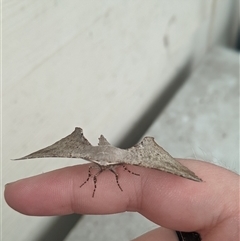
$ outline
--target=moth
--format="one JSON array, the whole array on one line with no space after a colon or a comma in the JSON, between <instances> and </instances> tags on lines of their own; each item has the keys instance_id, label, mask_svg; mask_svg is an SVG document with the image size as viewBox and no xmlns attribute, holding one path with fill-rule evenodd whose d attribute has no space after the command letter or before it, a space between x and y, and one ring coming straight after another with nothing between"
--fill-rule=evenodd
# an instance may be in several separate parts
<instances>
[{"instance_id":1,"label":"moth","mask_svg":"<svg viewBox=\"0 0 240 241\"><path fill-rule=\"evenodd\" d=\"M121 191L123 191L118 180L118 175L115 169L117 166L121 166L130 173L138 176L140 175L131 171L126 167L127 164L150 168L166 172L185 178L195 181L200 182L203 180L197 176L193 172L176 160L166 151L155 142L153 137L145 137L136 145L128 149L122 149L112 146L102 134L99 138L98 146L92 146L84 136L83 131L80 127L76 127L74 131L71 134L51 145L21 158L15 159L16 160L39 158L51 158L55 157L62 158L81 158L97 165L89 165L88 176L84 183L80 187L87 183L91 177L93 177L94 187L92 197L94 197L97 185L97 176L105 170L110 170L115 176L116 182ZM91 169L95 167L99 168L96 174L92 174Z\"/></svg>"}]
</instances>

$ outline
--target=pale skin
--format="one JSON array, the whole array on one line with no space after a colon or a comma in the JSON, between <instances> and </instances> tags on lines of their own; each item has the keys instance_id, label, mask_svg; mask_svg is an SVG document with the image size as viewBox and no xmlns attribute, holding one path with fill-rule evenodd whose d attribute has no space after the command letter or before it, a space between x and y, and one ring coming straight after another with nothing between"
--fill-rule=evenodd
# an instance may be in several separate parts
<instances>
[{"instance_id":1,"label":"pale skin","mask_svg":"<svg viewBox=\"0 0 240 241\"><path fill-rule=\"evenodd\" d=\"M132 166L128 166L129 170L140 174L140 176L131 175L121 167L117 168L119 179L123 192L119 190L114 175L109 171L105 171L98 176L96 193L93 199L92 196L93 186L92 179L81 188L78 187L86 180L89 165L83 165L68 167L17 181L6 185L5 192L5 199L9 206L21 213L28 215L42 216L57 215L62 215L74 213L85 214L109 214L127 211L138 212L162 227L151 231L133 240L136 241L153 241L157 240L168 241L179 241L174 230L178 230L188 232L197 231L201 236L203 241L212 241L223 240L234 241L239 240L239 234L240 230L239 221L240 216L239 207L239 175L220 167L205 162L186 160L178 160L184 165L194 172L203 179L203 182L196 182L170 174L159 171L141 167Z\"/></svg>"}]
</instances>

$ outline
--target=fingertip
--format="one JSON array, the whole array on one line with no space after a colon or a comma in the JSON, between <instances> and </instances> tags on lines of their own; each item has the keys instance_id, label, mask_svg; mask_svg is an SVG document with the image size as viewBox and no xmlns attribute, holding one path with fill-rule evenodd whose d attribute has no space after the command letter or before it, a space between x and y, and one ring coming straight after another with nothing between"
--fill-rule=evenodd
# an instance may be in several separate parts
<instances>
[{"instance_id":1,"label":"fingertip","mask_svg":"<svg viewBox=\"0 0 240 241\"><path fill-rule=\"evenodd\" d=\"M15 183L17 182L13 182L5 184L4 193L4 198L7 204L13 209L17 211L18 211L15 204L17 200L18 193L17 192L17 190L19 189L15 188Z\"/></svg>"}]
</instances>

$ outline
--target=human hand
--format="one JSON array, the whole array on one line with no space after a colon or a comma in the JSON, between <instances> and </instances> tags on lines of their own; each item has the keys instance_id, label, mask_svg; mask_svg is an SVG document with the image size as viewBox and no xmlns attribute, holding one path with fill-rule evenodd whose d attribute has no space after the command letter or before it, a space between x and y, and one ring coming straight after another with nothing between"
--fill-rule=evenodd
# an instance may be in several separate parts
<instances>
[{"instance_id":1,"label":"human hand","mask_svg":"<svg viewBox=\"0 0 240 241\"><path fill-rule=\"evenodd\" d=\"M234 173L220 167L205 162L186 160L179 161L203 179L203 182L196 182L156 170L133 166L129 166L130 170L140 174L140 177L136 177L130 174L119 167L117 170L119 174L119 181L124 192L120 192L116 184L115 179L111 172L104 172L98 177L97 188L94 199L92 196L93 186L90 181L80 189L79 187L86 179L88 171L88 165L83 165L68 167L17 181L6 185L5 192L5 197L6 201L11 207L17 211L27 215L63 215L72 213L87 214L106 214L117 213L127 211L133 211L138 212L150 220L162 226L139 237L134 241L151 241L160 240L177 241L178 239L174 230L179 230L187 232L198 232L201 236L203 241L212 241L221 240L236 241L239 237L239 176Z\"/></svg>"}]
</instances>

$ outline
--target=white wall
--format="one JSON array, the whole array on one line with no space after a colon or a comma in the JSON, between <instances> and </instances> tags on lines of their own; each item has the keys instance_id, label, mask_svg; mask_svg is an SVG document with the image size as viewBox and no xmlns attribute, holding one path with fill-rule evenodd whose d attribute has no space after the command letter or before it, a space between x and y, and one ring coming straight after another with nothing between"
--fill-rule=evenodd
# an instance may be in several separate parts
<instances>
[{"instance_id":1,"label":"white wall","mask_svg":"<svg viewBox=\"0 0 240 241\"><path fill-rule=\"evenodd\" d=\"M62 166L73 165L80 161L64 160L38 160L13 162L9 159L22 156L52 143L68 134L77 126L84 128L85 134L93 144L97 144L97 137L102 133L114 144L123 137L155 98L189 61L195 66L211 46L219 43L226 44L234 34L228 35L234 7L237 1L231 0L208 0L186 1L169 0L127 1L53 0L32 1L6 0L3 3L3 43L2 104L3 108L2 129L3 148L2 157L2 187L8 182L54 169ZM2 199L3 241L17 240L22 241L32 240L52 222L52 218L27 217L11 210Z\"/></svg>"}]
</instances>

